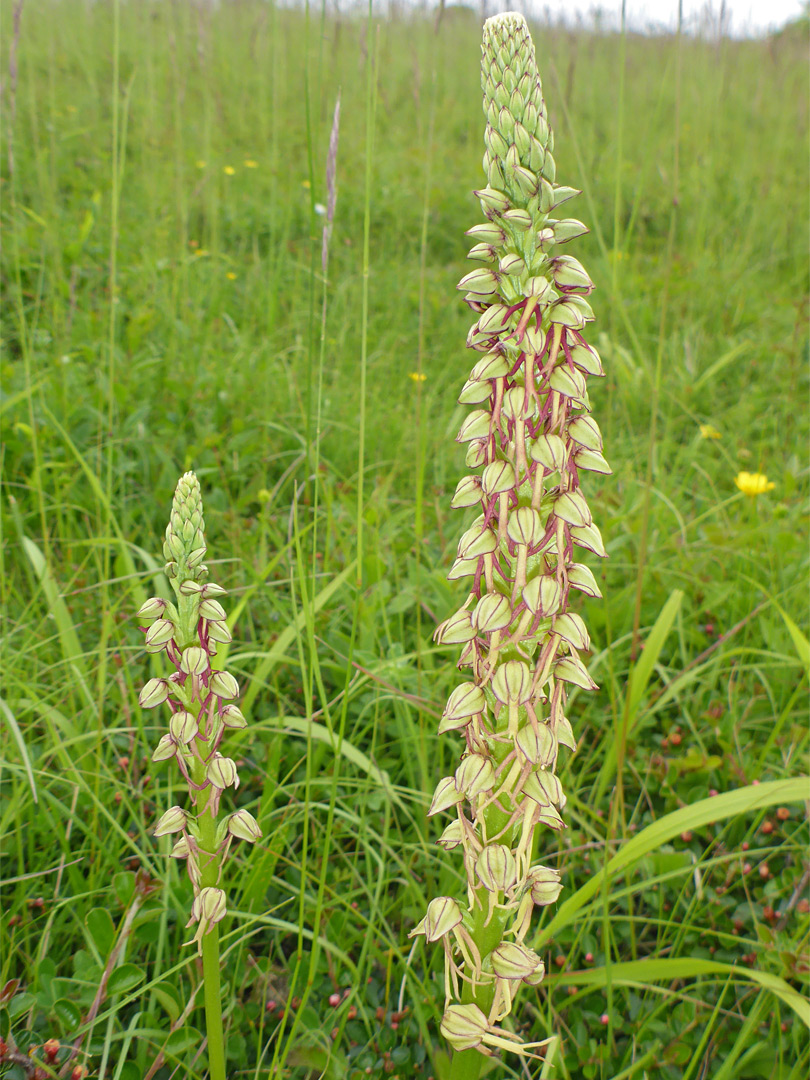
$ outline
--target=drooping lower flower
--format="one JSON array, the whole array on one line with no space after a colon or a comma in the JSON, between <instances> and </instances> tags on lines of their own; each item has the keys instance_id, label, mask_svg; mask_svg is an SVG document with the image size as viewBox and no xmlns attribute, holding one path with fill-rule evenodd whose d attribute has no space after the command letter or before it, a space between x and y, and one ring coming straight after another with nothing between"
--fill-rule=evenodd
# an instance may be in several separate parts
<instances>
[{"instance_id":1,"label":"drooping lower flower","mask_svg":"<svg viewBox=\"0 0 810 1080\"><path fill-rule=\"evenodd\" d=\"M214 668L218 645L232 641L226 614L219 600L226 590L208 580L201 490L195 474L189 471L178 481L163 547L165 570L176 596L176 604L155 597L144 602L137 614L143 625L147 652L163 653L174 670L165 677L149 679L139 695L139 704L147 709L169 706L168 731L161 737L153 754L153 761L174 760L188 786L193 812L174 805L160 817L153 835L180 834L171 856L185 860L195 896L188 925L199 924L194 940L202 952L202 939L226 914L226 893L219 887L223 865L234 836L252 843L261 838L261 828L245 808L218 820L221 799L226 789L240 786L236 763L218 750L229 728L243 728L247 722L235 702L239 695L239 686L232 673Z\"/></svg>"},{"instance_id":2,"label":"drooping lower flower","mask_svg":"<svg viewBox=\"0 0 810 1080\"><path fill-rule=\"evenodd\" d=\"M447 1003L440 1030L461 1058L470 1050L487 1056L497 1049L534 1057L544 1043L527 1043L501 1027L521 984L537 986L544 977L543 960L526 945L534 907L554 903L561 889L558 871L534 861L536 827L562 830L565 796L555 771L560 747L577 748L565 707L569 688L596 689L580 656L591 646L581 615L571 610L572 589L594 597L601 595L591 570L579 560L580 552L607 554L580 485L583 472L609 473L598 425L591 415L586 379L604 374L599 357L582 333L594 316L587 298L594 286L578 259L560 252L559 246L588 231L579 220L554 216L557 208L579 192L557 184L552 139L529 30L521 15L507 14L489 19L484 25L482 75L486 121L484 167L488 184L477 193L486 220L467 232L477 241L468 256L482 264L458 284L477 318L468 335L468 347L480 354L458 400L473 407L458 433L471 472L459 482L451 505L480 511L462 536L449 578L469 582L465 603L436 630L437 642L462 646L458 667L470 673L450 694L438 731L462 738L462 760L453 775L440 779L429 812L454 816L438 843L461 852L468 882L465 903L446 896L432 901L426 917L412 932L443 944Z\"/></svg>"}]
</instances>

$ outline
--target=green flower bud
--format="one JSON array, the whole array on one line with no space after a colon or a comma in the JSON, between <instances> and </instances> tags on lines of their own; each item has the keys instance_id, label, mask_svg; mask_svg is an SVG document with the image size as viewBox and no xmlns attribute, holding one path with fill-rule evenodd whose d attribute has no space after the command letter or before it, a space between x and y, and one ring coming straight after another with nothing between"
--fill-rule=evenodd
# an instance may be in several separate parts
<instances>
[{"instance_id":1,"label":"green flower bud","mask_svg":"<svg viewBox=\"0 0 810 1080\"><path fill-rule=\"evenodd\" d=\"M220 715L223 723L225 727L233 729L243 729L247 727L247 722L239 707L233 704L228 704L222 708Z\"/></svg>"},{"instance_id":2,"label":"green flower bud","mask_svg":"<svg viewBox=\"0 0 810 1080\"><path fill-rule=\"evenodd\" d=\"M522 597L529 610L544 617L548 617L558 611L562 600L562 589L556 575L541 575L529 581L522 591Z\"/></svg>"},{"instance_id":3,"label":"green flower bud","mask_svg":"<svg viewBox=\"0 0 810 1080\"><path fill-rule=\"evenodd\" d=\"M493 676L491 686L493 692L501 703L517 705L522 704L529 700L531 694L532 674L527 664L522 661L510 660L499 667Z\"/></svg>"},{"instance_id":4,"label":"green flower bud","mask_svg":"<svg viewBox=\"0 0 810 1080\"><path fill-rule=\"evenodd\" d=\"M588 650L590 646L590 639L583 620L578 614L571 612L558 615L555 619L553 625L554 633L559 635L564 640L570 643L575 650Z\"/></svg>"},{"instance_id":5,"label":"green flower bud","mask_svg":"<svg viewBox=\"0 0 810 1080\"><path fill-rule=\"evenodd\" d=\"M470 640L475 637L475 630L472 625L470 613L462 609L439 626L434 634L434 640L441 644L458 644Z\"/></svg>"},{"instance_id":6,"label":"green flower bud","mask_svg":"<svg viewBox=\"0 0 810 1080\"><path fill-rule=\"evenodd\" d=\"M529 546L533 546L541 540L544 532L542 521L538 512L531 507L520 506L510 514L507 521L507 534L514 543Z\"/></svg>"},{"instance_id":7,"label":"green flower bud","mask_svg":"<svg viewBox=\"0 0 810 1080\"><path fill-rule=\"evenodd\" d=\"M495 777L493 766L489 759L480 754L469 754L462 762L456 771L454 779L457 790L465 795L468 800L472 801L475 797L483 792L491 790Z\"/></svg>"},{"instance_id":8,"label":"green flower bud","mask_svg":"<svg viewBox=\"0 0 810 1080\"><path fill-rule=\"evenodd\" d=\"M222 621L226 620L227 616L221 604L217 600L205 598L201 603L199 609L199 615L203 618L210 621Z\"/></svg>"},{"instance_id":9,"label":"green flower bud","mask_svg":"<svg viewBox=\"0 0 810 1080\"><path fill-rule=\"evenodd\" d=\"M212 622L208 624L207 633L209 642L226 643L230 643L232 639L232 634L226 622Z\"/></svg>"},{"instance_id":10,"label":"green flower bud","mask_svg":"<svg viewBox=\"0 0 810 1080\"><path fill-rule=\"evenodd\" d=\"M480 1047L483 1037L487 1033L489 1026L486 1016L479 1007L471 1003L466 1005L452 1004L446 1009L441 1022L440 1029L441 1033L455 1051L460 1051Z\"/></svg>"},{"instance_id":11,"label":"green flower bud","mask_svg":"<svg viewBox=\"0 0 810 1080\"><path fill-rule=\"evenodd\" d=\"M589 232L588 228L580 221L576 219L549 219L548 224L553 228L554 241L557 243L564 243L570 240L586 234Z\"/></svg>"},{"instance_id":12,"label":"green flower bud","mask_svg":"<svg viewBox=\"0 0 810 1080\"><path fill-rule=\"evenodd\" d=\"M175 630L174 624L170 621L165 619L159 619L148 628L145 638L145 643L146 651L150 653L156 653L165 649L167 644L172 640Z\"/></svg>"},{"instance_id":13,"label":"green flower bud","mask_svg":"<svg viewBox=\"0 0 810 1080\"><path fill-rule=\"evenodd\" d=\"M442 715L442 721L453 721L474 716L483 712L486 707L486 698L482 689L473 683L463 683L455 688L449 698Z\"/></svg>"},{"instance_id":14,"label":"green flower bud","mask_svg":"<svg viewBox=\"0 0 810 1080\"><path fill-rule=\"evenodd\" d=\"M192 741L198 733L198 720L193 714L184 710L180 710L172 715L170 722L170 734L177 744L181 745L186 745Z\"/></svg>"},{"instance_id":15,"label":"green flower bud","mask_svg":"<svg viewBox=\"0 0 810 1080\"><path fill-rule=\"evenodd\" d=\"M465 384L457 400L461 404L478 404L487 400L490 396L492 392L492 388L489 382L485 380L476 380L470 379Z\"/></svg>"},{"instance_id":16,"label":"green flower bud","mask_svg":"<svg viewBox=\"0 0 810 1080\"><path fill-rule=\"evenodd\" d=\"M428 942L438 941L462 922L463 917L457 902L450 897L442 896L434 899L429 903L426 915L407 936L412 937L423 934Z\"/></svg>"},{"instance_id":17,"label":"green flower bud","mask_svg":"<svg viewBox=\"0 0 810 1080\"><path fill-rule=\"evenodd\" d=\"M151 678L144 686L140 692L138 701L141 707L148 709L154 708L165 702L170 697L170 685L167 679L159 678Z\"/></svg>"},{"instance_id":18,"label":"green flower bud","mask_svg":"<svg viewBox=\"0 0 810 1080\"><path fill-rule=\"evenodd\" d=\"M481 555L495 551L497 547L497 538L494 532L488 528L484 529L474 526L464 533L458 544L458 557L468 559L475 558Z\"/></svg>"},{"instance_id":19,"label":"green flower bud","mask_svg":"<svg viewBox=\"0 0 810 1080\"><path fill-rule=\"evenodd\" d=\"M536 865L530 869L525 879L525 883L531 892L531 898L536 906L545 906L555 902L558 898L562 889L559 871L540 865Z\"/></svg>"},{"instance_id":20,"label":"green flower bud","mask_svg":"<svg viewBox=\"0 0 810 1080\"><path fill-rule=\"evenodd\" d=\"M464 793L457 789L454 777L445 777L440 780L435 790L427 815L429 817L448 809L462 801L464 797Z\"/></svg>"},{"instance_id":21,"label":"green flower bud","mask_svg":"<svg viewBox=\"0 0 810 1080\"><path fill-rule=\"evenodd\" d=\"M231 835L245 840L249 842L254 843L263 837L262 831L254 817L244 808L227 817L227 830Z\"/></svg>"},{"instance_id":22,"label":"green flower bud","mask_svg":"<svg viewBox=\"0 0 810 1080\"><path fill-rule=\"evenodd\" d=\"M193 646L183 650L180 662L180 670L189 675L196 676L202 676L208 671L210 664L209 657L205 650L198 646Z\"/></svg>"},{"instance_id":23,"label":"green flower bud","mask_svg":"<svg viewBox=\"0 0 810 1080\"><path fill-rule=\"evenodd\" d=\"M476 860L475 871L478 878L486 890L492 892L505 892L513 887L516 882L517 870L515 859L510 849L505 845L494 844L485 847Z\"/></svg>"},{"instance_id":24,"label":"green flower bud","mask_svg":"<svg viewBox=\"0 0 810 1080\"><path fill-rule=\"evenodd\" d=\"M218 671L213 673L209 685L209 689L218 697L225 699L233 699L239 696L239 687L236 679L228 671Z\"/></svg>"},{"instance_id":25,"label":"green flower bud","mask_svg":"<svg viewBox=\"0 0 810 1080\"><path fill-rule=\"evenodd\" d=\"M588 374L600 377L604 377L604 372L598 352L590 346L582 344L578 344L571 349L571 358L573 362L579 369Z\"/></svg>"},{"instance_id":26,"label":"green flower bud","mask_svg":"<svg viewBox=\"0 0 810 1080\"><path fill-rule=\"evenodd\" d=\"M498 283L498 276L491 270L479 268L464 276L458 284L457 289L483 296L491 295L496 290Z\"/></svg>"},{"instance_id":27,"label":"green flower bud","mask_svg":"<svg viewBox=\"0 0 810 1080\"><path fill-rule=\"evenodd\" d=\"M482 495L481 484L481 479L476 476L466 476L461 479L458 484L451 503L451 507L455 508L472 506L479 503Z\"/></svg>"},{"instance_id":28,"label":"green flower bud","mask_svg":"<svg viewBox=\"0 0 810 1080\"><path fill-rule=\"evenodd\" d=\"M601 453L583 449L574 454L573 460L578 469L604 474L611 474L612 470L609 464Z\"/></svg>"},{"instance_id":29,"label":"green flower bud","mask_svg":"<svg viewBox=\"0 0 810 1080\"><path fill-rule=\"evenodd\" d=\"M167 602L160 598L150 598L141 606L136 614L137 618L142 621L160 619L166 610L167 606Z\"/></svg>"},{"instance_id":30,"label":"green flower bud","mask_svg":"<svg viewBox=\"0 0 810 1080\"><path fill-rule=\"evenodd\" d=\"M543 967L542 960L531 950L516 942L503 942L491 952L492 969L498 977L506 979L519 981L534 973L539 968Z\"/></svg>"},{"instance_id":31,"label":"green flower bud","mask_svg":"<svg viewBox=\"0 0 810 1080\"><path fill-rule=\"evenodd\" d=\"M473 623L480 632L489 633L508 627L513 618L513 614L511 605L505 596L495 593L487 593L481 598L473 611L472 619Z\"/></svg>"},{"instance_id":32,"label":"green flower bud","mask_svg":"<svg viewBox=\"0 0 810 1080\"><path fill-rule=\"evenodd\" d=\"M602 436L598 424L592 417L586 415L575 418L569 425L568 430L570 436L583 447L592 451L601 452L602 448Z\"/></svg>"},{"instance_id":33,"label":"green flower bud","mask_svg":"<svg viewBox=\"0 0 810 1080\"><path fill-rule=\"evenodd\" d=\"M152 761L157 762L168 760L177 754L178 747L176 742L171 735L167 734L162 736L152 756Z\"/></svg>"},{"instance_id":34,"label":"green flower bud","mask_svg":"<svg viewBox=\"0 0 810 1080\"><path fill-rule=\"evenodd\" d=\"M515 476L514 467L508 462L501 460L496 460L486 466L481 478L481 485L484 493L489 497L493 495L511 490L514 485Z\"/></svg>"},{"instance_id":35,"label":"green flower bud","mask_svg":"<svg viewBox=\"0 0 810 1080\"><path fill-rule=\"evenodd\" d=\"M571 398L577 401L584 401L587 393L585 380L581 373L575 369L571 370L561 365L554 369L549 378L549 384L551 388L564 396Z\"/></svg>"},{"instance_id":36,"label":"green flower bud","mask_svg":"<svg viewBox=\"0 0 810 1080\"><path fill-rule=\"evenodd\" d=\"M573 490L560 495L554 500L553 509L554 515L574 526L582 527L590 525L592 521L590 511L584 498L578 490Z\"/></svg>"},{"instance_id":37,"label":"green flower bud","mask_svg":"<svg viewBox=\"0 0 810 1080\"><path fill-rule=\"evenodd\" d=\"M184 830L187 823L187 814L181 807L174 805L162 815L153 831L153 835L157 837L170 834Z\"/></svg>"},{"instance_id":38,"label":"green flower bud","mask_svg":"<svg viewBox=\"0 0 810 1080\"><path fill-rule=\"evenodd\" d=\"M464 835L463 828L460 821L457 819L448 824L441 836L436 842L446 850L452 850L462 844L464 839Z\"/></svg>"},{"instance_id":39,"label":"green flower bud","mask_svg":"<svg viewBox=\"0 0 810 1080\"><path fill-rule=\"evenodd\" d=\"M577 655L572 654L558 660L554 665L553 672L556 679L576 685L586 690L596 690L598 687Z\"/></svg>"},{"instance_id":40,"label":"green flower bud","mask_svg":"<svg viewBox=\"0 0 810 1080\"><path fill-rule=\"evenodd\" d=\"M461 443L479 439L488 436L491 419L491 415L487 410L480 409L472 411L466 418L462 425L456 438L457 442Z\"/></svg>"},{"instance_id":41,"label":"green flower bud","mask_svg":"<svg viewBox=\"0 0 810 1080\"><path fill-rule=\"evenodd\" d=\"M607 557L600 531L595 524L591 524L583 527L571 527L570 532L573 541L576 545L584 548L603 558Z\"/></svg>"},{"instance_id":42,"label":"green flower bud","mask_svg":"<svg viewBox=\"0 0 810 1080\"><path fill-rule=\"evenodd\" d=\"M504 193L491 188L486 188L474 192L481 202L482 209L485 215L489 217L489 213L501 214L510 208L510 202Z\"/></svg>"},{"instance_id":43,"label":"green flower bud","mask_svg":"<svg viewBox=\"0 0 810 1080\"><path fill-rule=\"evenodd\" d=\"M506 239L506 234L495 222L489 222L477 225L466 231L466 235L470 236L478 241L491 247L502 245Z\"/></svg>"},{"instance_id":44,"label":"green flower bud","mask_svg":"<svg viewBox=\"0 0 810 1080\"><path fill-rule=\"evenodd\" d=\"M552 763L555 755L555 739L548 726L539 722L535 729L530 723L526 725L519 730L515 738L516 745L525 759L533 765L541 765L545 767Z\"/></svg>"},{"instance_id":45,"label":"green flower bud","mask_svg":"<svg viewBox=\"0 0 810 1080\"><path fill-rule=\"evenodd\" d=\"M239 785L239 780L235 762L230 758L215 753L206 770L206 779L214 786L222 790L232 786L236 789Z\"/></svg>"},{"instance_id":46,"label":"green flower bud","mask_svg":"<svg viewBox=\"0 0 810 1080\"><path fill-rule=\"evenodd\" d=\"M226 899L225 893L220 889L212 887L206 887L200 891L193 901L190 921L186 924L187 928L199 921L204 927L203 933L208 933L215 924L222 920L227 912Z\"/></svg>"},{"instance_id":47,"label":"green flower bud","mask_svg":"<svg viewBox=\"0 0 810 1080\"><path fill-rule=\"evenodd\" d=\"M589 567L583 564L572 564L568 567L567 574L569 583L574 587L582 591L588 596L595 598L601 598L602 594L597 584L593 574Z\"/></svg>"}]
</instances>

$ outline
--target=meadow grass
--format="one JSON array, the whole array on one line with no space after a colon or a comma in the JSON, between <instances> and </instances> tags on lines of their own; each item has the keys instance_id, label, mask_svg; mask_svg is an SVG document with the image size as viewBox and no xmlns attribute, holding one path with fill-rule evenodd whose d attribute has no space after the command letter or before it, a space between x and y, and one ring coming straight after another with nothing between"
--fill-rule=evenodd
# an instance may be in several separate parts
<instances>
[{"instance_id":1,"label":"meadow grass","mask_svg":"<svg viewBox=\"0 0 810 1080\"><path fill-rule=\"evenodd\" d=\"M454 678L453 650L432 645L433 626L458 606L459 587L445 581L462 518L448 506L464 462L452 439L466 410L453 404L471 364L463 345L470 316L455 291L479 209L470 192L481 184L480 24L468 11L375 21L248 2L218 7L64 2L22 10L11 168L3 169L2 456L2 885L0 1034L24 1053L53 1036L107 1080L205 1076L200 968L183 926L191 889L150 829L179 791L171 770L148 766L159 723L137 707L137 690L156 670L132 616L148 594L166 595L158 548L177 476L193 467L202 485L216 580L227 586L236 642L226 661L242 683L251 739L230 739L248 761L237 800L258 818L267 840L232 859L228 891L237 910L222 927L229 1076L441 1077L447 1068L435 1022L441 958L406 939L431 896L458 891L462 868L433 845L441 827L424 818L431 791L456 756L434 727ZM593 229L576 250L596 283L594 335L609 377L592 391L614 474L588 489L611 559L596 568L605 600L587 605L598 693L570 707L580 747L563 774L569 830L544 859L564 871L561 903L545 912L537 941L551 973L538 992L524 992L516 1019L524 1035L559 1037L550 1052L556 1077L805 1077L810 1056L807 1028L807 721L807 265L804 223L808 121L802 69L806 31L750 42L607 36L533 26L562 180L584 190L570 210ZM320 261L328 138L341 91L337 210L325 282ZM739 470L767 472L775 490L748 498L733 485ZM12 40L10 5L2 12L4 50ZM20 1065L0 1064L0 1075L25 1076ZM500 1063L490 1076L521 1075Z\"/></svg>"}]
</instances>

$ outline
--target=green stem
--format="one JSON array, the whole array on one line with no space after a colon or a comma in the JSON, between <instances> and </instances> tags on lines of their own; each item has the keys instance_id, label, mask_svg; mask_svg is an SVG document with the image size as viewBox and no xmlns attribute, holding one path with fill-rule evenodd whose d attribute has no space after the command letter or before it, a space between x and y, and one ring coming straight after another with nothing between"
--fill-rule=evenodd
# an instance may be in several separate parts
<instances>
[{"instance_id":1,"label":"green stem","mask_svg":"<svg viewBox=\"0 0 810 1080\"><path fill-rule=\"evenodd\" d=\"M204 994L210 1080L226 1080L220 977L219 928L216 924L202 940Z\"/></svg>"},{"instance_id":2,"label":"green stem","mask_svg":"<svg viewBox=\"0 0 810 1080\"><path fill-rule=\"evenodd\" d=\"M220 970L219 927L215 924L202 939L203 979L210 1080L226 1080ZM201 888L218 886L219 858L216 854L216 820L207 807L211 790L210 786L198 794L197 808L198 812L197 822L200 830L200 856ZM203 768L202 762L196 762L192 774L196 783L201 783Z\"/></svg>"}]
</instances>

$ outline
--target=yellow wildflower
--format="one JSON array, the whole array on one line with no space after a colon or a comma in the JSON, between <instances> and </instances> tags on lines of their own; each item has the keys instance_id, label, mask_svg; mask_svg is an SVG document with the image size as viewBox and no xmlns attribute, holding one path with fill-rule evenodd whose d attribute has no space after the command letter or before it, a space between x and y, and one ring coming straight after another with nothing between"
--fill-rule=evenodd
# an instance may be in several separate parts
<instances>
[{"instance_id":1,"label":"yellow wildflower","mask_svg":"<svg viewBox=\"0 0 810 1080\"><path fill-rule=\"evenodd\" d=\"M195 258L203 257L208 255L208 250L203 248L199 248L193 252Z\"/></svg>"},{"instance_id":2,"label":"yellow wildflower","mask_svg":"<svg viewBox=\"0 0 810 1080\"><path fill-rule=\"evenodd\" d=\"M246 168L252 168L250 169L258 168L258 163L254 160L250 159L246 159L243 163Z\"/></svg>"},{"instance_id":3,"label":"yellow wildflower","mask_svg":"<svg viewBox=\"0 0 810 1080\"><path fill-rule=\"evenodd\" d=\"M232 280L232 281L237 279L237 275L235 272L229 271L225 275L228 280Z\"/></svg>"},{"instance_id":4,"label":"yellow wildflower","mask_svg":"<svg viewBox=\"0 0 810 1080\"><path fill-rule=\"evenodd\" d=\"M703 439L719 439L722 437L720 432L711 424L700 424L699 426L700 434Z\"/></svg>"},{"instance_id":5,"label":"yellow wildflower","mask_svg":"<svg viewBox=\"0 0 810 1080\"><path fill-rule=\"evenodd\" d=\"M232 166L226 165L223 170L226 175L231 176L235 175L236 169Z\"/></svg>"},{"instance_id":6,"label":"yellow wildflower","mask_svg":"<svg viewBox=\"0 0 810 1080\"><path fill-rule=\"evenodd\" d=\"M735 483L738 489L747 496L752 497L774 489L775 483L769 480L765 474L759 473L750 473L746 471L741 471L735 478Z\"/></svg>"},{"instance_id":7,"label":"yellow wildflower","mask_svg":"<svg viewBox=\"0 0 810 1080\"><path fill-rule=\"evenodd\" d=\"M205 160L198 160L194 163L198 169L205 169L207 164Z\"/></svg>"},{"instance_id":8,"label":"yellow wildflower","mask_svg":"<svg viewBox=\"0 0 810 1080\"><path fill-rule=\"evenodd\" d=\"M409 373L408 376L412 381L417 382L424 382L426 379L426 375L423 373L414 371Z\"/></svg>"},{"instance_id":9,"label":"yellow wildflower","mask_svg":"<svg viewBox=\"0 0 810 1080\"><path fill-rule=\"evenodd\" d=\"M301 186L307 190L311 188L311 183L309 179L305 179L304 181L303 179Z\"/></svg>"}]
</instances>

